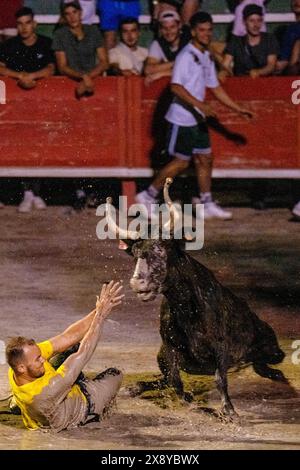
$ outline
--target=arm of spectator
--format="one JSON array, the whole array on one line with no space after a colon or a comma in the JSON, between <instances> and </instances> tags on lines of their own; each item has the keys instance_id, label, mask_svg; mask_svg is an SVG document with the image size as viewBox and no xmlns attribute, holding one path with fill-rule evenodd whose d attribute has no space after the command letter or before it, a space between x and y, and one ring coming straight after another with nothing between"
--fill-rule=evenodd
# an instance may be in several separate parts
<instances>
[{"instance_id":1,"label":"arm of spectator","mask_svg":"<svg viewBox=\"0 0 300 470\"><path fill-rule=\"evenodd\" d=\"M56 51L55 54L58 69L61 75L64 75L70 78L78 81L82 79L84 74L81 73L74 70L70 67L69 66L67 61L67 57L64 51Z\"/></svg>"},{"instance_id":2,"label":"arm of spectator","mask_svg":"<svg viewBox=\"0 0 300 470\"><path fill-rule=\"evenodd\" d=\"M227 77L233 76L233 56L229 54L225 54L225 55L221 64L221 69L218 75L219 80L222 82L224 82L225 81Z\"/></svg>"},{"instance_id":3,"label":"arm of spectator","mask_svg":"<svg viewBox=\"0 0 300 470\"><path fill-rule=\"evenodd\" d=\"M181 85L177 84L171 84L171 89L172 93L193 108L197 108L198 109L203 113L204 113L206 117L216 117L216 114L209 105L205 103L200 101L192 95L190 94L188 90Z\"/></svg>"},{"instance_id":4,"label":"arm of spectator","mask_svg":"<svg viewBox=\"0 0 300 470\"><path fill-rule=\"evenodd\" d=\"M48 66L36 72L30 73L28 74L28 78L33 80L44 79L42 78L47 78L53 75L55 70L54 64L49 64Z\"/></svg>"},{"instance_id":5,"label":"arm of spectator","mask_svg":"<svg viewBox=\"0 0 300 470\"><path fill-rule=\"evenodd\" d=\"M174 64L174 62L161 62L161 61L157 59L152 57L148 57L145 64L144 72L146 76L155 74L160 73L165 73L164 77L165 76L171 76Z\"/></svg>"},{"instance_id":6,"label":"arm of spectator","mask_svg":"<svg viewBox=\"0 0 300 470\"><path fill-rule=\"evenodd\" d=\"M298 40L294 45L290 61L288 67L288 73L291 75L298 75L299 73L300 53L300 40Z\"/></svg>"},{"instance_id":7,"label":"arm of spectator","mask_svg":"<svg viewBox=\"0 0 300 470\"><path fill-rule=\"evenodd\" d=\"M257 69L252 69L250 72L250 76L253 78L261 77L270 75L274 73L276 67L277 57L275 54L269 54L267 60L267 65L264 67Z\"/></svg>"},{"instance_id":8,"label":"arm of spectator","mask_svg":"<svg viewBox=\"0 0 300 470\"><path fill-rule=\"evenodd\" d=\"M240 106L230 98L230 97L225 91L222 86L219 86L214 88L210 88L211 91L214 95L222 104L231 109L242 115L247 116L245 117L251 118L253 117L253 113L247 109L244 108Z\"/></svg>"},{"instance_id":9,"label":"arm of spectator","mask_svg":"<svg viewBox=\"0 0 300 470\"><path fill-rule=\"evenodd\" d=\"M92 70L88 74L91 79L95 78L100 75L101 75L107 70L109 66L107 54L106 50L102 47L98 47L100 48L97 48L97 57L99 62L97 66Z\"/></svg>"},{"instance_id":10,"label":"arm of spectator","mask_svg":"<svg viewBox=\"0 0 300 470\"><path fill-rule=\"evenodd\" d=\"M24 77L24 73L15 71L8 68L7 68L5 64L0 62L0 75L6 77L17 79L20 79L23 75Z\"/></svg>"}]
</instances>

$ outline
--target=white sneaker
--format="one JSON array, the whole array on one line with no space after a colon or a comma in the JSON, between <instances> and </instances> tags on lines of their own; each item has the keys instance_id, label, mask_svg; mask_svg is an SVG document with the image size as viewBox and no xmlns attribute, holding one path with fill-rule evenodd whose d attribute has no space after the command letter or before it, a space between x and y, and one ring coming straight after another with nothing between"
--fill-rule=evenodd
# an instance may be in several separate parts
<instances>
[{"instance_id":1,"label":"white sneaker","mask_svg":"<svg viewBox=\"0 0 300 470\"><path fill-rule=\"evenodd\" d=\"M297 217L300 218L300 200L294 207L292 210L292 214Z\"/></svg>"},{"instance_id":2,"label":"white sneaker","mask_svg":"<svg viewBox=\"0 0 300 470\"><path fill-rule=\"evenodd\" d=\"M38 210L45 210L47 206L45 202L42 198L38 196L34 196L33 203L34 208Z\"/></svg>"},{"instance_id":3,"label":"white sneaker","mask_svg":"<svg viewBox=\"0 0 300 470\"><path fill-rule=\"evenodd\" d=\"M223 209L217 204L215 202L211 201L212 202L205 203L204 206L204 219L219 218L225 220L233 219L232 218L232 213ZM192 204L194 205L201 204L201 200L200 197L193 197L192 200Z\"/></svg>"},{"instance_id":4,"label":"white sneaker","mask_svg":"<svg viewBox=\"0 0 300 470\"><path fill-rule=\"evenodd\" d=\"M219 205L212 201L213 202L204 203L204 219L208 219L217 218L225 220L231 220L233 215L231 211L227 211L220 207Z\"/></svg>"},{"instance_id":5,"label":"white sneaker","mask_svg":"<svg viewBox=\"0 0 300 470\"><path fill-rule=\"evenodd\" d=\"M34 196L33 192L31 191L25 191L24 193L24 197L18 208L18 211L21 213L27 213L31 211L33 206Z\"/></svg>"},{"instance_id":6,"label":"white sneaker","mask_svg":"<svg viewBox=\"0 0 300 470\"><path fill-rule=\"evenodd\" d=\"M0 209L3 209L5 206L0 200Z\"/></svg>"},{"instance_id":7,"label":"white sneaker","mask_svg":"<svg viewBox=\"0 0 300 470\"><path fill-rule=\"evenodd\" d=\"M141 192L136 195L135 200L138 204L140 204L144 205L144 206L147 211L149 220L152 216L153 218L157 217L155 214L154 209L154 205L159 203L158 202L155 198L151 197L147 191L146 190Z\"/></svg>"}]
</instances>

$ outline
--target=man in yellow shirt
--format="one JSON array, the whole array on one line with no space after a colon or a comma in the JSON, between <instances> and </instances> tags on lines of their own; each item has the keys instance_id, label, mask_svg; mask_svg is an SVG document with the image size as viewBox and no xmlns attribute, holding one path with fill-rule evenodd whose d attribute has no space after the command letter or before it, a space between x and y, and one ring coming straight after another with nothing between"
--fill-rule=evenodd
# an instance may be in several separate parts
<instances>
[{"instance_id":1,"label":"man in yellow shirt","mask_svg":"<svg viewBox=\"0 0 300 470\"><path fill-rule=\"evenodd\" d=\"M57 431L87 423L92 419L99 419L103 413L107 409L119 390L122 380L122 373L115 368L108 369L91 380L83 376L82 369L90 359L97 345L102 329L104 320L110 313L112 309L121 303L123 297L120 284L112 281L108 285L104 284L99 297L97 296L96 308L84 318L73 324L61 334L41 343L22 337L12 338L7 345L6 350L7 361L10 366L9 373L9 379L14 399L21 412L25 426L29 429L48 428ZM64 352L80 342L79 350L72 354L55 370L48 360L56 354Z\"/></svg>"}]
</instances>

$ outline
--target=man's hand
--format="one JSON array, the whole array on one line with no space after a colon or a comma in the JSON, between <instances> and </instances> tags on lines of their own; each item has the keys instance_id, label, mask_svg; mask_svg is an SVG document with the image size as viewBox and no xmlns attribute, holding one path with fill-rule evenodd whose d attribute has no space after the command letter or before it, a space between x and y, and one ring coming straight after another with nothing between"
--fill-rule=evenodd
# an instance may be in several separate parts
<instances>
[{"instance_id":1,"label":"man's hand","mask_svg":"<svg viewBox=\"0 0 300 470\"><path fill-rule=\"evenodd\" d=\"M110 313L113 308L121 304L124 294L120 294L123 287L119 282L112 281L108 284L103 284L101 291L100 296L97 296L96 307L96 315L98 314L101 318L105 319Z\"/></svg>"},{"instance_id":2,"label":"man's hand","mask_svg":"<svg viewBox=\"0 0 300 470\"><path fill-rule=\"evenodd\" d=\"M250 74L249 72L250 77L254 79L259 77L260 76L260 72L259 69L254 69L250 70Z\"/></svg>"},{"instance_id":3,"label":"man's hand","mask_svg":"<svg viewBox=\"0 0 300 470\"><path fill-rule=\"evenodd\" d=\"M34 79L32 74L27 73L25 72L21 72L18 77L18 83L17 81L18 86L26 90L28 90L36 87L37 83Z\"/></svg>"},{"instance_id":4,"label":"man's hand","mask_svg":"<svg viewBox=\"0 0 300 470\"><path fill-rule=\"evenodd\" d=\"M239 107L239 109L237 111L239 114L248 119L251 119L255 117L253 116L255 116L253 112L245 108L241 107Z\"/></svg>"},{"instance_id":5,"label":"man's hand","mask_svg":"<svg viewBox=\"0 0 300 470\"><path fill-rule=\"evenodd\" d=\"M209 118L210 117L217 118L217 114L216 113L211 107L211 106L202 102L199 102L199 106L194 106L194 109L200 113L198 114L202 114L198 111L202 111L205 115L205 117Z\"/></svg>"}]
</instances>

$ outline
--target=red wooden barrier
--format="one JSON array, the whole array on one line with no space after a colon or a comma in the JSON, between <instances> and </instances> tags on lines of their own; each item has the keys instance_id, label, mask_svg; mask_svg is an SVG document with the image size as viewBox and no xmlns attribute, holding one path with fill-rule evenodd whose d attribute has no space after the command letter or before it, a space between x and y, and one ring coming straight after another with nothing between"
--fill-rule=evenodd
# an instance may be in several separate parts
<instances>
[{"instance_id":1,"label":"red wooden barrier","mask_svg":"<svg viewBox=\"0 0 300 470\"><path fill-rule=\"evenodd\" d=\"M39 82L37 88L27 92L19 89L13 80L5 80L7 88L7 104L0 105L0 176L83 176L128 178L124 185L125 191L133 196L133 187L129 184L137 177L153 175L149 155L154 142L151 133L151 125L158 98L169 82L163 80L146 87L142 78L134 77L129 79L112 77L97 79L95 96L78 102L74 97L75 83L65 78L54 77ZM249 78L235 78L228 80L225 87L231 96L255 112L256 116L252 121L247 121L216 102L212 103L216 110L220 120L230 132L240 133L248 140L245 146L238 145L212 130L213 149L216 157L214 175L221 177L300 177L300 106L293 105L291 101L293 77L280 77L253 80Z\"/></svg>"},{"instance_id":2,"label":"red wooden barrier","mask_svg":"<svg viewBox=\"0 0 300 470\"><path fill-rule=\"evenodd\" d=\"M215 156L215 166L221 176L223 174L228 176L238 174L243 175L263 175L279 173L300 176L299 145L298 139L297 108L291 101L293 77L272 77L263 79L254 80L249 78L233 78L227 81L224 87L233 99L247 107L255 113L255 119L248 121L226 108L216 101L212 101L212 105L217 112L218 118L230 132L239 133L247 139L246 145L239 145L213 130L211 132L213 149ZM149 165L148 155L153 145L151 134L151 120L156 104L157 98L167 85L167 81L161 81L149 87L143 86L142 103L140 107L140 119L136 121L135 138L143 143L143 151L136 154L135 164L139 167ZM208 94L208 99L213 100L212 96ZM136 87L141 85L136 81ZM282 170L296 170L283 172Z\"/></svg>"}]
</instances>

